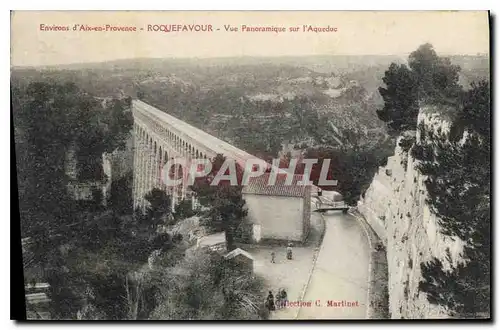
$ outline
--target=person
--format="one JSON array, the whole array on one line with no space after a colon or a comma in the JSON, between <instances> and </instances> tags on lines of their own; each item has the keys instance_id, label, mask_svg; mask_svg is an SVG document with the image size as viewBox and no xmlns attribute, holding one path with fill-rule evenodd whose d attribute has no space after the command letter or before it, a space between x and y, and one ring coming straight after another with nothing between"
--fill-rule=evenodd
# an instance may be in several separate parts
<instances>
[{"instance_id":1,"label":"person","mask_svg":"<svg viewBox=\"0 0 500 330\"><path fill-rule=\"evenodd\" d=\"M292 259L292 243L289 243L287 249L287 259L290 260Z\"/></svg>"},{"instance_id":2,"label":"person","mask_svg":"<svg viewBox=\"0 0 500 330\"><path fill-rule=\"evenodd\" d=\"M275 303L276 309L280 309L282 308L281 299L281 293L280 295L281 291L279 290L278 290L275 297Z\"/></svg>"},{"instance_id":3,"label":"person","mask_svg":"<svg viewBox=\"0 0 500 330\"><path fill-rule=\"evenodd\" d=\"M286 289L282 289L280 294L281 296L282 305L284 306L287 300L287 294L285 290Z\"/></svg>"},{"instance_id":4,"label":"person","mask_svg":"<svg viewBox=\"0 0 500 330\"><path fill-rule=\"evenodd\" d=\"M284 289L280 288L277 293L276 296L276 307L279 308L283 308L285 307L286 297L286 293Z\"/></svg>"},{"instance_id":5,"label":"person","mask_svg":"<svg viewBox=\"0 0 500 330\"><path fill-rule=\"evenodd\" d=\"M275 251L271 252L271 263L275 263L275 252L273 252Z\"/></svg>"},{"instance_id":6,"label":"person","mask_svg":"<svg viewBox=\"0 0 500 330\"><path fill-rule=\"evenodd\" d=\"M275 306L274 297L271 291L269 291L269 294L267 298L267 307L269 311L273 311L275 310Z\"/></svg>"}]
</instances>

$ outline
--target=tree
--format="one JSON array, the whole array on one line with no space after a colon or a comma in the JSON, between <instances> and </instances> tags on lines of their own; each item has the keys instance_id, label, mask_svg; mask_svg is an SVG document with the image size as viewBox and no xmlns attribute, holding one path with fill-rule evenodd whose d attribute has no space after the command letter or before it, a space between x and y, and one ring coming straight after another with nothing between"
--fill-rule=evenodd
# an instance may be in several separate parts
<instances>
[{"instance_id":1,"label":"tree","mask_svg":"<svg viewBox=\"0 0 500 330\"><path fill-rule=\"evenodd\" d=\"M191 199L182 199L178 204L175 209L175 211L174 216L176 220L179 220L188 218L193 216L197 213L193 210L193 207Z\"/></svg>"},{"instance_id":2,"label":"tree","mask_svg":"<svg viewBox=\"0 0 500 330\"><path fill-rule=\"evenodd\" d=\"M112 181L111 185L110 194L107 205L117 213L120 214L132 214L132 209L133 201L132 192L133 174L134 173L130 172L125 175L117 180Z\"/></svg>"},{"instance_id":3,"label":"tree","mask_svg":"<svg viewBox=\"0 0 500 330\"><path fill-rule=\"evenodd\" d=\"M490 156L491 134L489 126L490 109L489 100L489 83L481 82L465 93L457 110L458 114L452 125L451 136L426 131L424 125L419 128L425 139L413 147L411 154L420 161L417 169L427 177L425 183L429 196L427 200L432 212L438 216L441 233L451 237L457 237L465 243L463 257L465 261L450 271L444 271L442 262L436 258L421 265L423 278L419 288L426 293L430 302L445 306L457 317L484 317L490 314L490 226L490 192L491 163Z\"/></svg>"},{"instance_id":4,"label":"tree","mask_svg":"<svg viewBox=\"0 0 500 330\"><path fill-rule=\"evenodd\" d=\"M310 179L313 183L322 189L327 190L334 190L342 194L345 202L350 205L355 205L356 203L369 186L379 166L383 165L387 158L392 152L392 143L375 147L337 148L323 149L323 148L307 150L306 158L318 159L318 163L314 165L311 172ZM328 169L326 178L329 180L337 180L337 186L324 186L319 184L319 180L325 158L330 160L330 165Z\"/></svg>"},{"instance_id":5,"label":"tree","mask_svg":"<svg viewBox=\"0 0 500 330\"><path fill-rule=\"evenodd\" d=\"M417 118L419 109L418 104L418 85L417 78L411 70L404 64L400 65L392 63L382 79L387 88L380 87L379 91L384 100L384 107L376 112L380 119L388 124L389 128L399 131L400 130L410 129L416 126Z\"/></svg>"},{"instance_id":6,"label":"tree","mask_svg":"<svg viewBox=\"0 0 500 330\"><path fill-rule=\"evenodd\" d=\"M15 88L13 96L13 113L17 132L16 141L16 162L20 184L19 195L22 231L23 237L32 236L37 237L38 248L34 251L36 260L44 267L47 259L44 255L50 255L59 245L62 241L67 240L67 227L73 220L77 211L76 205L67 192L67 178L65 172L65 159L66 153L73 145L75 139L85 136L91 132L92 114L95 109L95 103L92 97L84 93L71 83L59 84L48 82L33 82L22 88Z\"/></svg>"},{"instance_id":7,"label":"tree","mask_svg":"<svg viewBox=\"0 0 500 330\"><path fill-rule=\"evenodd\" d=\"M482 80L481 81L472 83L469 90L462 94L462 109L459 113L452 128L454 138L460 138L464 130L475 132L481 136L486 137L490 137L491 133L491 120L490 89L490 85L488 81ZM489 143L490 139L488 138L483 139L483 143Z\"/></svg>"},{"instance_id":8,"label":"tree","mask_svg":"<svg viewBox=\"0 0 500 330\"><path fill-rule=\"evenodd\" d=\"M226 242L228 251L234 249L234 239L237 229L247 215L247 212L242 194L242 184L243 171L240 166L236 163L235 168L236 173L232 173L235 177L237 185L231 185L230 180L222 180L217 184L213 186L212 181L219 171L227 158L220 154L211 161L212 165L212 169L209 174L196 180L192 188L198 198L201 205L209 208L206 220L208 226L216 230L221 230L225 232ZM223 173L226 175L230 174L230 167Z\"/></svg>"},{"instance_id":9,"label":"tree","mask_svg":"<svg viewBox=\"0 0 500 330\"><path fill-rule=\"evenodd\" d=\"M149 202L146 213L146 220L151 227L156 228L157 225L163 222L163 217L171 215L171 200L170 196L166 194L166 192L162 190L157 188L153 188L150 192L145 195L145 199Z\"/></svg>"},{"instance_id":10,"label":"tree","mask_svg":"<svg viewBox=\"0 0 500 330\"><path fill-rule=\"evenodd\" d=\"M127 99L111 99L107 103L100 116L106 133L106 137L108 140L105 144L105 151L110 152L118 148L123 149L125 146L125 142L129 135L133 125L133 116L131 110L130 112Z\"/></svg>"},{"instance_id":11,"label":"tree","mask_svg":"<svg viewBox=\"0 0 500 330\"><path fill-rule=\"evenodd\" d=\"M431 44L424 44L409 55L408 65L391 63L382 80L387 87L380 87L379 91L384 100L384 108L377 110L378 118L387 123L390 128L398 132L415 128L419 110L420 102L431 104L453 103L460 94L461 88L458 82L460 67L452 64L448 58L442 58L437 55Z\"/></svg>"},{"instance_id":12,"label":"tree","mask_svg":"<svg viewBox=\"0 0 500 330\"><path fill-rule=\"evenodd\" d=\"M410 54L408 62L411 69L415 75L418 85L418 96L419 100L440 101L447 99L455 99L462 89L458 83L459 79L460 66L452 65L449 58L445 58L439 57L431 44L427 43L422 45L415 51Z\"/></svg>"},{"instance_id":13,"label":"tree","mask_svg":"<svg viewBox=\"0 0 500 330\"><path fill-rule=\"evenodd\" d=\"M162 320L177 320L181 319L200 320L248 320L265 319L267 316L264 310L263 302L265 297L262 280L250 274L243 274L233 271L221 256L216 253L207 251L203 249L198 249L174 267L168 269L158 268L154 277L161 302L151 315L151 319Z\"/></svg>"}]
</instances>

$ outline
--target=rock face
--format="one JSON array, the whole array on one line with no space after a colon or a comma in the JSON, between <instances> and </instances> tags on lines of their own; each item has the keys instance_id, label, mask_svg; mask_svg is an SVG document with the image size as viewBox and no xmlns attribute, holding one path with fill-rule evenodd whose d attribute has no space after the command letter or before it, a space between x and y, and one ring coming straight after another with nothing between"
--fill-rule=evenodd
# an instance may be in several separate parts
<instances>
[{"instance_id":1,"label":"rock face","mask_svg":"<svg viewBox=\"0 0 500 330\"><path fill-rule=\"evenodd\" d=\"M365 195L358 203L358 209L386 245L387 252L389 279L389 310L392 318L445 318L449 315L444 308L428 303L425 293L419 291L419 283L422 278L420 264L436 257L442 260L446 267L453 267L460 259L464 244L458 238L453 239L440 233L437 216L432 213L426 203L427 191L424 183L425 177L419 173L415 166L417 161L399 145L401 140L408 139L413 135L418 143L422 137L418 132L407 132L398 138L394 156L389 157L387 165L379 169ZM445 132L449 131L449 122L432 113L432 109L422 109L418 119L419 124L423 123L427 130L441 131Z\"/></svg>"}]
</instances>

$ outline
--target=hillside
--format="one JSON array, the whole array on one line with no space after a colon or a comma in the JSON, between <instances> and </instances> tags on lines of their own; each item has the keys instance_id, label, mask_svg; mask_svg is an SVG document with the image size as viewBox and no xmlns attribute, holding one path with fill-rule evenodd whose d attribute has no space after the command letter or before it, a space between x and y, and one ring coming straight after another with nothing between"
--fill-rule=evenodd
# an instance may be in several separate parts
<instances>
[{"instance_id":1,"label":"hillside","mask_svg":"<svg viewBox=\"0 0 500 330\"><path fill-rule=\"evenodd\" d=\"M284 57L250 57L191 59L140 59L68 65L44 68L12 68L12 80L21 85L36 80L70 81L89 93L101 97L121 97L125 95L141 98L163 110L242 148L249 152L276 155L283 143L318 145L327 144L339 145L339 139L345 143L363 143L385 139L385 128L375 114L375 110L383 104L378 88L385 71L391 62L404 63L404 58L396 56L324 56ZM488 58L483 56L456 56L451 59L462 66L461 83L465 86L489 73Z\"/></svg>"}]
</instances>

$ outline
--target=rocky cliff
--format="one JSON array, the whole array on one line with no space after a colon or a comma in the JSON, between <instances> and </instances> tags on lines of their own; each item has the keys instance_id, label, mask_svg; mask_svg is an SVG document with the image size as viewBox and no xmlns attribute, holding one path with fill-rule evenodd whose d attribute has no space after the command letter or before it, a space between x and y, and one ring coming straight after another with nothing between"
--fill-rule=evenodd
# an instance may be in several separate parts
<instances>
[{"instance_id":1,"label":"rocky cliff","mask_svg":"<svg viewBox=\"0 0 500 330\"><path fill-rule=\"evenodd\" d=\"M387 250L389 281L389 309L392 318L445 318L449 315L446 310L439 306L429 304L425 293L419 291L419 283L422 278L420 264L436 257L442 260L446 267L454 266L460 261L463 245L460 240L441 235L436 216L430 212L429 207L426 203L427 191L424 183L425 177L419 173L415 166L417 161L411 156L408 149L399 145L404 140L411 141L416 139L417 143L423 138L418 132L405 132L398 140L394 155L389 158L386 166L380 168L374 178L372 183L358 204L358 209L379 236L383 240ZM438 115L434 108L421 109L417 123L425 125L426 130L449 131L449 121L442 115Z\"/></svg>"}]
</instances>

